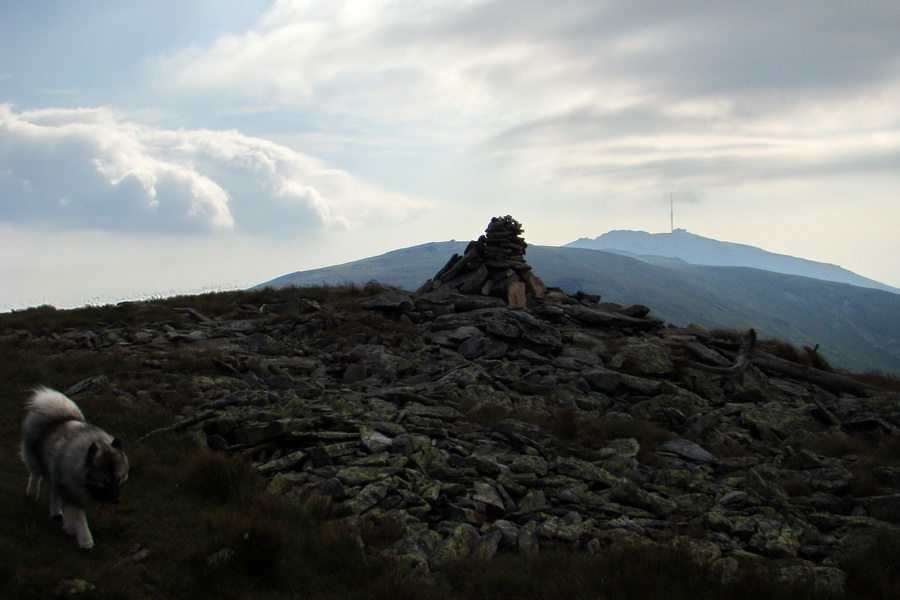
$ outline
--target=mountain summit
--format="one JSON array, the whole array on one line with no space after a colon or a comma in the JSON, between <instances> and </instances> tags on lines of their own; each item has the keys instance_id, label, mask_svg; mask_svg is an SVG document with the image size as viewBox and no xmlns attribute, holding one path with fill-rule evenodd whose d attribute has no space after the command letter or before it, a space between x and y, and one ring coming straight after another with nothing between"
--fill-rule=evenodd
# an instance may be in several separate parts
<instances>
[{"instance_id":1,"label":"mountain summit","mask_svg":"<svg viewBox=\"0 0 900 600\"><path fill-rule=\"evenodd\" d=\"M838 266L769 252L752 246L715 240L690 233L683 229L677 229L670 233L653 234L642 231L617 230L606 233L593 239L581 238L566 245L565 247L592 249L627 255L656 264L661 262L658 257L673 258L695 265L749 267L779 273L794 275L899 293L900 289L863 277Z\"/></svg>"}]
</instances>

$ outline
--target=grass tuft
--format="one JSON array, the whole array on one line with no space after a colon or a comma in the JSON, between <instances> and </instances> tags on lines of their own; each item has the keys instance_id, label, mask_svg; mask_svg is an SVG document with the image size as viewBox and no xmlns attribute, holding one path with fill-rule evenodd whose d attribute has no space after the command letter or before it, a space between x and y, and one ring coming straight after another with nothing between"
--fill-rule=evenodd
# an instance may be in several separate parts
<instances>
[{"instance_id":1,"label":"grass tuft","mask_svg":"<svg viewBox=\"0 0 900 600\"><path fill-rule=\"evenodd\" d=\"M249 504L257 497L262 486L262 482L256 470L245 460L237 456L228 456L208 450L201 450L190 458L181 476L182 484L185 489L194 492L207 501L241 506Z\"/></svg>"},{"instance_id":2,"label":"grass tuft","mask_svg":"<svg viewBox=\"0 0 900 600\"><path fill-rule=\"evenodd\" d=\"M847 589L851 598L863 598L867 600L887 600L900 598L900 565L896 559L900 554L900 533L885 531L873 538L870 542L849 555L840 566L848 572Z\"/></svg>"},{"instance_id":3,"label":"grass tuft","mask_svg":"<svg viewBox=\"0 0 900 600\"><path fill-rule=\"evenodd\" d=\"M455 598L477 598L487 600L541 600L548 599L585 600L636 600L648 598L665 598L673 600L747 600L761 598L777 600L820 600L832 597L809 582L786 583L761 570L750 568L742 570L737 578L725 579L714 565L699 559L690 546L677 543L666 545L613 545L595 555L579 552L545 552L531 556L501 555L490 561L466 561L457 565L448 577L451 589L449 596Z\"/></svg>"},{"instance_id":4,"label":"grass tuft","mask_svg":"<svg viewBox=\"0 0 900 600\"><path fill-rule=\"evenodd\" d=\"M894 392L900 392L900 377L894 376L877 371L870 371L865 373L851 375L851 377L863 383L877 387L886 390Z\"/></svg>"}]
</instances>

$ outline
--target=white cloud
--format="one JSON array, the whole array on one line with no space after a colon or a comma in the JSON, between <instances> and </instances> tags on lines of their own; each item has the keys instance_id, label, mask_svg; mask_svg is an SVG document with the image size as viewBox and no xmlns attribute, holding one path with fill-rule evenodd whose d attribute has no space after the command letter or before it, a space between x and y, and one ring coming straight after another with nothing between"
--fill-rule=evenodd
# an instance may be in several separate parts
<instances>
[{"instance_id":1,"label":"white cloud","mask_svg":"<svg viewBox=\"0 0 900 600\"><path fill-rule=\"evenodd\" d=\"M893 108L900 102L900 85L877 98L825 99L818 102L801 102L776 110L747 115L740 104L724 100L710 103L636 104L620 110L605 110L586 106L562 115L521 124L495 136L482 146L484 151L503 163L514 178L524 178L550 185L562 192L584 189L628 189L644 194L674 186L688 186L700 190L750 182L805 179L827 180L853 173L897 175L896 157L900 151L900 123Z\"/></svg>"},{"instance_id":2,"label":"white cloud","mask_svg":"<svg viewBox=\"0 0 900 600\"><path fill-rule=\"evenodd\" d=\"M436 133L476 131L490 121L493 126L533 114L534 107L566 106L572 97L567 89L559 89L558 79L581 74L589 60L573 61L548 44L538 43L528 35L511 35L508 18L520 13L516 7L500 21L494 20L489 36L482 21L492 15L479 13L485 2L312 1L278 1L255 27L243 33L224 35L206 48L193 47L161 59L156 64L164 82L183 92L241 97L284 108L301 108L360 121L381 121L419 127ZM543 18L559 12L550 10Z\"/></svg>"},{"instance_id":3,"label":"white cloud","mask_svg":"<svg viewBox=\"0 0 900 600\"><path fill-rule=\"evenodd\" d=\"M245 136L234 131L168 130L139 125L108 108L35 110L16 113L10 105L0 105L0 221L47 224L53 227L169 232L231 231L257 235L354 227L373 221L392 221L406 219L426 205L422 200L377 189L311 157L266 140Z\"/></svg>"},{"instance_id":4,"label":"white cloud","mask_svg":"<svg viewBox=\"0 0 900 600\"><path fill-rule=\"evenodd\" d=\"M860 169L885 172L898 148L900 84L896 74L900 45L895 34L900 18L891 1L869 0L857 3L725 3L709 0L687 3L651 2L500 0L406 2L397 0L279 0L250 30L158 59L155 73L178 91L241 102L316 115L320 129L335 134L350 131L360 140L377 132L411 148L431 146L476 148L513 181L528 180L567 195L609 186L621 193L645 194L661 185L704 186L748 178L790 178Z\"/></svg>"},{"instance_id":5,"label":"white cloud","mask_svg":"<svg viewBox=\"0 0 900 600\"><path fill-rule=\"evenodd\" d=\"M703 99L725 95L751 99L773 91L789 96L861 88L893 76L900 51L895 35L900 16L890 0L830 4L757 2L736 5L713 0L686 3L571 0L550 3L543 0L420 1L376 0L280 0L247 32L224 35L207 47L193 47L159 59L156 66L173 86L191 92L245 96L262 103L393 122L439 121L455 124L487 121L497 124L562 112L587 103L610 108L637 100L671 101L682 96Z\"/></svg>"}]
</instances>

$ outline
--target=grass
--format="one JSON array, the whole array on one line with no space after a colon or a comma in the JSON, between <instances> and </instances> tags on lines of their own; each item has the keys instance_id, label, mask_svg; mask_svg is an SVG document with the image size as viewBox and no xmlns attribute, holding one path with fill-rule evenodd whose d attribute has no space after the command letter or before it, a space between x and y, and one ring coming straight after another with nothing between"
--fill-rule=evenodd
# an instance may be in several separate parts
<instances>
[{"instance_id":1,"label":"grass","mask_svg":"<svg viewBox=\"0 0 900 600\"><path fill-rule=\"evenodd\" d=\"M476 399L469 398L462 401L457 408L472 422L493 427L504 419L511 418L540 427L555 452L561 455L572 455L589 460L598 459L597 452L614 439L635 438L640 446L636 458L644 464L659 465L662 459L653 451L653 447L676 436L669 431L651 422L639 418L599 417L579 412L572 406L557 406L550 412L530 408L478 403Z\"/></svg>"},{"instance_id":2,"label":"grass","mask_svg":"<svg viewBox=\"0 0 900 600\"><path fill-rule=\"evenodd\" d=\"M227 292L64 311L44 307L0 315L0 507L0 598L54 598L79 579L93 587L84 598L128 600L151 597L204 599L273 598L421 600L533 598L556 599L721 598L828 598L813 586L790 586L748 566L730 580L682 546L616 545L601 548L598 553L552 551L533 556L501 554L489 562L464 560L443 578L422 582L365 548L386 547L402 535L404 523L393 514L359 527L334 519L331 499L315 496L300 504L269 493L254 469L239 457L209 451L190 437L162 433L140 441L145 433L167 425L188 399L170 401L153 392L156 403L130 400L172 372L178 376L228 374L216 352L171 354L162 369L113 350L65 350L62 345L39 346L31 335L75 329L93 330L120 322L139 324L160 320L179 325L195 319L177 308L190 307L211 318L235 318L264 304L304 297L325 303L355 301L365 290L317 288L251 292ZM17 455L24 400L30 388L42 383L63 390L82 379L107 376L74 398L90 420L123 438L132 468L116 518L105 518L92 508L87 515L97 546L86 554L48 518L47 490L36 505L24 497L26 473ZM550 414L526 409L498 410L477 416L494 422L512 416L540 426L558 445L558 451L590 453L614 438L633 437L647 450L671 434L642 420L593 418L563 407ZM888 599L898 596L897 554L900 550L900 535L878 539L847 557L848 587L836 600ZM831 455L860 454L882 465L900 463L900 446L892 439L862 446L854 437L810 440L809 449ZM373 336L404 336L409 332L373 314L370 321L334 320L326 331L312 332L313 343L335 343L352 329ZM651 454L638 457L651 463Z\"/></svg>"},{"instance_id":3,"label":"grass","mask_svg":"<svg viewBox=\"0 0 900 600\"><path fill-rule=\"evenodd\" d=\"M870 372L850 375L855 379L863 383L881 388L893 392L900 392L900 378L877 371L868 371Z\"/></svg>"},{"instance_id":4,"label":"grass","mask_svg":"<svg viewBox=\"0 0 900 600\"><path fill-rule=\"evenodd\" d=\"M404 584L402 575L365 558L360 550L358 532L328 521L329 512L317 499L298 506L266 493L256 472L244 461L199 448L190 439L161 435L138 441L143 434L171 423L173 406L136 403L116 393L110 385L101 383L74 397L88 419L122 438L131 463L131 475L115 520L89 509L88 518L97 546L89 553L79 552L73 539L48 518L49 502L46 490L37 505L24 497L25 470L18 457L19 428L24 414L22 405L30 389L40 384L62 389L89 377L106 376L130 393L153 387L153 373L137 360L110 351L63 351L62 346L40 346L23 330L41 334L62 329L95 329L120 320L138 324L160 318L173 323L183 315L170 307L189 306L212 317L231 314L240 304L272 302L271 294L222 293L152 302L152 306L125 305L61 311L45 307L0 316L0 501L4 507L0 515L0 596L7 598L53 598L67 581L82 580L94 586L90 598L278 598L285 594L321 598L363 597L369 583L389 598ZM171 356L178 375L207 374L218 365L212 356ZM305 290L305 294L324 299L322 290ZM336 296L346 299L358 295L355 289ZM297 291L281 291L282 298Z\"/></svg>"},{"instance_id":5,"label":"grass","mask_svg":"<svg viewBox=\"0 0 900 600\"><path fill-rule=\"evenodd\" d=\"M818 353L817 349L809 346L803 346L801 350L791 343L776 339L769 340L760 340L758 349L788 361L808 366L826 372L836 372L833 366L823 357Z\"/></svg>"},{"instance_id":6,"label":"grass","mask_svg":"<svg viewBox=\"0 0 900 600\"><path fill-rule=\"evenodd\" d=\"M601 417L579 414L571 407L559 407L554 410L550 425L551 430L559 441L562 452L579 455L589 460L597 458L595 452L614 439L631 438L636 439L640 447L636 456L639 462L649 465L659 465L662 459L653 451L654 447L663 442L676 437L673 433L651 422L639 418Z\"/></svg>"},{"instance_id":7,"label":"grass","mask_svg":"<svg viewBox=\"0 0 900 600\"><path fill-rule=\"evenodd\" d=\"M188 438L161 435L127 445L132 470L116 519L106 519L89 510L89 521L97 545L89 554L78 551L73 540L47 517L47 493L36 506L24 499L24 469L6 454L2 484L3 505L11 508L0 515L4 535L0 550L0 596L12 598L52 598L64 580L82 579L96 587L89 597L132 599L149 597L186 598L273 598L301 596L312 598L363 598L369 584L391 593L406 585L402 574L366 558L360 546L357 530L331 521L329 503L317 497L298 505L267 493L255 470L245 461L199 448ZM131 559L143 549L148 554L139 560Z\"/></svg>"},{"instance_id":8,"label":"grass","mask_svg":"<svg viewBox=\"0 0 900 600\"><path fill-rule=\"evenodd\" d=\"M579 600L641 600L651 598L665 598L673 600L737 600L765 598L769 600L819 600L838 597L824 593L810 582L789 584L775 580L767 574L748 567L735 579L724 578L711 564L698 559L689 545L676 543L665 545L625 546L610 546L593 555L582 552L546 552L532 556L500 556L489 562L464 562L451 575L452 597L492 600L542 600L548 598Z\"/></svg>"},{"instance_id":9,"label":"grass","mask_svg":"<svg viewBox=\"0 0 900 600\"><path fill-rule=\"evenodd\" d=\"M876 537L870 542L848 556L841 565L848 573L848 589L853 597L869 600L887 600L900 598L900 565L895 558L900 555L900 535L884 533Z\"/></svg>"},{"instance_id":10,"label":"grass","mask_svg":"<svg viewBox=\"0 0 900 600\"><path fill-rule=\"evenodd\" d=\"M233 318L239 315L242 307L258 308L264 304L271 304L295 302L300 299L335 302L362 297L371 293L353 283L340 286L287 287L276 290L269 289L225 291L196 295L177 295L172 297L62 310L49 305L44 305L0 314L0 330L28 330L37 332L58 331L69 329L94 329L120 322L132 326L150 322L168 322L174 325L195 322L195 317L179 309L189 307L206 316L214 315L224 318Z\"/></svg>"}]
</instances>

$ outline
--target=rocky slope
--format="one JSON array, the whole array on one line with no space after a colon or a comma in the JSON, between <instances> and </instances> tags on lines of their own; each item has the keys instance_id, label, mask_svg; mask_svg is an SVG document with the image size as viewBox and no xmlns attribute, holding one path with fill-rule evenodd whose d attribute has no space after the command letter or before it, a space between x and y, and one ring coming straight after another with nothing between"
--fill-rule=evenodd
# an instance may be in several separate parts
<instances>
[{"instance_id":1,"label":"rocky slope","mask_svg":"<svg viewBox=\"0 0 900 600\"><path fill-rule=\"evenodd\" d=\"M897 396L754 352L740 369L740 340L718 339L705 329L668 327L645 307L604 303L597 297L548 289L516 309L498 296L459 293L451 281L420 293L375 286L363 298L320 303L300 298L298 290L278 290L271 303L236 306L214 319L186 306L187 320L130 326L120 322L99 331L70 330L46 335L69 353L111 353L141 359L144 371L110 375L106 383L121 392L120 380L138 377L150 383L131 399L149 404L180 397L186 408L170 429L198 434L212 448L244 455L267 478L271 491L300 499L323 494L335 503L335 518L392 529L396 534L371 551L391 555L417 573L440 572L457 559L506 552L530 553L558 547L594 551L614 543L681 543L726 576L748 563L767 566L789 580L811 577L828 589L842 586L841 558L871 536L900 528L900 404ZM207 373L187 375L178 372L187 355L208 365ZM68 392L74 394L102 383L89 379Z\"/></svg>"}]
</instances>

